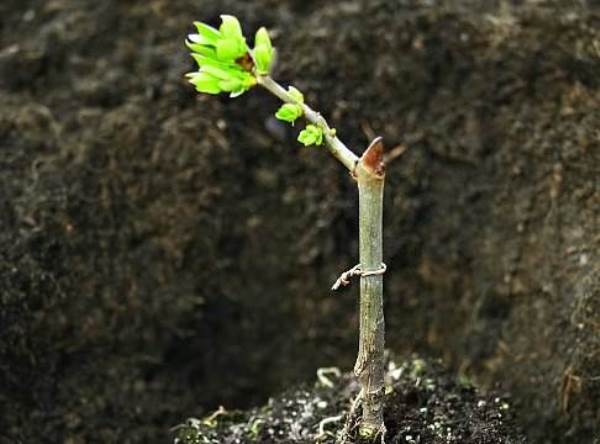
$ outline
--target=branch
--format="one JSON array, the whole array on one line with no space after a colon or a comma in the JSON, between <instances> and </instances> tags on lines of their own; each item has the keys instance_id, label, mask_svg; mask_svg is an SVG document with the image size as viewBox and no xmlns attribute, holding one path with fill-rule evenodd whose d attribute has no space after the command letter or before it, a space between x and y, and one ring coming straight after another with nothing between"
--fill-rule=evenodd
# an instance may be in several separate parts
<instances>
[{"instance_id":1,"label":"branch","mask_svg":"<svg viewBox=\"0 0 600 444\"><path fill-rule=\"evenodd\" d=\"M308 121L322 128L324 133L326 144L331 154L337 159L351 172L353 172L358 161L358 157L335 135L335 130L332 129L322 115L315 111L307 105L296 100L279 84L269 76L257 76L257 83L286 103L291 103L302 107L304 115Z\"/></svg>"}]
</instances>

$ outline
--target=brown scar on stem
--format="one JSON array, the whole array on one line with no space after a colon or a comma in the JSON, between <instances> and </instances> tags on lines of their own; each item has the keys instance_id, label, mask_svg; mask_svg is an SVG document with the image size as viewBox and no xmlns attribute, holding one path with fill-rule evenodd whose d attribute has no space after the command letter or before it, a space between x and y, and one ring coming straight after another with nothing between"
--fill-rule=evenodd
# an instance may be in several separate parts
<instances>
[{"instance_id":1,"label":"brown scar on stem","mask_svg":"<svg viewBox=\"0 0 600 444\"><path fill-rule=\"evenodd\" d=\"M376 137L362 155L359 161L367 172L379 179L383 178L385 174L384 149L382 137Z\"/></svg>"}]
</instances>

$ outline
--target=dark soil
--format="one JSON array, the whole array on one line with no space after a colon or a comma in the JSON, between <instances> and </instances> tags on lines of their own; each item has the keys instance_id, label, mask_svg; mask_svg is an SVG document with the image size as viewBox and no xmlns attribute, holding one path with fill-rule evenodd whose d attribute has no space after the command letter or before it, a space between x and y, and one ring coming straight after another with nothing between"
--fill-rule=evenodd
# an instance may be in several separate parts
<instances>
[{"instance_id":1,"label":"dark soil","mask_svg":"<svg viewBox=\"0 0 600 444\"><path fill-rule=\"evenodd\" d=\"M0 443L143 443L168 441L168 428L187 416L201 417L221 404L233 409L262 404L271 395L310 377L318 367L334 365L350 370L356 349L356 289L332 296L327 290L340 272L356 263L356 197L351 180L325 152L300 148L289 131L272 121L277 101L256 90L236 99L197 96L181 76L194 67L181 42L195 19L216 23L221 12L237 14L250 34L263 23L276 31L279 60L276 78L299 85L314 108L324 111L345 141L359 151L377 134L391 147L404 143L408 152L388 166L385 223L387 345L398 355L418 353L442 357L454 372L487 390L498 386L514 395L510 406L532 442L589 443L600 436L600 80L600 17L597 2L488 2L370 1L329 1L3 0L0 4Z\"/></svg>"},{"instance_id":2,"label":"dark soil","mask_svg":"<svg viewBox=\"0 0 600 444\"><path fill-rule=\"evenodd\" d=\"M427 363L421 359L413 359L400 366L391 363L386 378L387 392L385 398L385 422L386 426L385 443L392 444L459 443L463 444L478 443L524 443L524 439L514 428L510 404L507 399L490 394L486 397L481 396L467 383L459 384L435 363ZM356 401L359 390L353 375L336 375L328 368L314 386L295 389L269 400L268 405L245 412L229 412L222 408L200 420L192 418L174 429L175 443L184 444L280 443L331 444L343 442L348 444L360 442L356 435L357 419L360 415L360 401Z\"/></svg>"}]
</instances>

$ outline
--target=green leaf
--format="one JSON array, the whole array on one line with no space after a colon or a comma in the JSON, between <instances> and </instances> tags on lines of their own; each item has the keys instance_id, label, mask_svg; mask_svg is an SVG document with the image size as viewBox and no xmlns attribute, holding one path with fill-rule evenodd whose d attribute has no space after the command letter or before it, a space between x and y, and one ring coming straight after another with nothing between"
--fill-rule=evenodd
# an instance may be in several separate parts
<instances>
[{"instance_id":1,"label":"green leaf","mask_svg":"<svg viewBox=\"0 0 600 444\"><path fill-rule=\"evenodd\" d=\"M253 54L253 58L255 62L256 68L258 73L262 75L267 75L270 71L272 60L272 56L273 54L272 49L270 49L264 45L259 45L254 47Z\"/></svg>"},{"instance_id":2,"label":"green leaf","mask_svg":"<svg viewBox=\"0 0 600 444\"><path fill-rule=\"evenodd\" d=\"M304 103L304 97L302 93L296 88L293 86L289 86L288 89L288 93L296 102L300 103Z\"/></svg>"},{"instance_id":3,"label":"green leaf","mask_svg":"<svg viewBox=\"0 0 600 444\"><path fill-rule=\"evenodd\" d=\"M306 146L309 146L315 143L315 138L313 134L305 129L301 131L298 137L298 141Z\"/></svg>"},{"instance_id":4,"label":"green leaf","mask_svg":"<svg viewBox=\"0 0 600 444\"><path fill-rule=\"evenodd\" d=\"M218 39L214 40L214 46L216 47L217 57L222 60L233 61L243 56L248 50L245 40L243 36L240 23L234 16L226 15L221 15L222 23L218 31L219 35ZM213 32L212 34L213 38L215 35Z\"/></svg>"},{"instance_id":5,"label":"green leaf","mask_svg":"<svg viewBox=\"0 0 600 444\"><path fill-rule=\"evenodd\" d=\"M235 98L241 95L248 90L245 88L240 88L239 90L233 91L230 93L229 97L231 98Z\"/></svg>"},{"instance_id":6,"label":"green leaf","mask_svg":"<svg viewBox=\"0 0 600 444\"><path fill-rule=\"evenodd\" d=\"M241 26L237 18L233 16L229 15L221 15L222 23L219 29L224 38L228 38L239 39L243 39L243 36Z\"/></svg>"},{"instance_id":7,"label":"green leaf","mask_svg":"<svg viewBox=\"0 0 600 444\"><path fill-rule=\"evenodd\" d=\"M242 41L229 38L225 39L222 39L217 42L216 49L216 53L218 58L224 61L234 61L246 54L248 50L246 45L244 41Z\"/></svg>"},{"instance_id":8,"label":"green leaf","mask_svg":"<svg viewBox=\"0 0 600 444\"><path fill-rule=\"evenodd\" d=\"M215 77L221 80L227 80L235 78L240 78L244 76L244 72L235 67L221 67L209 65L202 66L202 71L207 73L214 77Z\"/></svg>"},{"instance_id":9,"label":"green leaf","mask_svg":"<svg viewBox=\"0 0 600 444\"><path fill-rule=\"evenodd\" d=\"M312 124L308 124L305 129L301 131L298 137L298 141L306 146L315 145L321 145L323 142L323 130L319 127Z\"/></svg>"},{"instance_id":10,"label":"green leaf","mask_svg":"<svg viewBox=\"0 0 600 444\"><path fill-rule=\"evenodd\" d=\"M274 56L274 52L268 32L263 26L257 32L255 36L255 45L252 53L256 66L257 72L260 74L265 75L269 74L272 64Z\"/></svg>"},{"instance_id":11,"label":"green leaf","mask_svg":"<svg viewBox=\"0 0 600 444\"><path fill-rule=\"evenodd\" d=\"M213 58L213 59L217 57L215 49L209 46L193 43L187 40L186 41L186 46L190 49L195 53L205 56Z\"/></svg>"},{"instance_id":12,"label":"green leaf","mask_svg":"<svg viewBox=\"0 0 600 444\"><path fill-rule=\"evenodd\" d=\"M302 109L299 105L288 103L281 106L275 115L277 119L288 122L293 124L303 113Z\"/></svg>"},{"instance_id":13,"label":"green leaf","mask_svg":"<svg viewBox=\"0 0 600 444\"><path fill-rule=\"evenodd\" d=\"M201 72L197 72L188 74L189 82L195 86L197 91L210 94L217 94L221 92L221 88L219 86L219 79L214 77L209 74Z\"/></svg>"},{"instance_id":14,"label":"green leaf","mask_svg":"<svg viewBox=\"0 0 600 444\"><path fill-rule=\"evenodd\" d=\"M267 47L270 51L273 49L269 34L268 33L267 29L264 27L262 27L256 32L255 37L255 46L263 45Z\"/></svg>"},{"instance_id":15,"label":"green leaf","mask_svg":"<svg viewBox=\"0 0 600 444\"><path fill-rule=\"evenodd\" d=\"M223 85L226 89L223 90L230 92L230 97L234 98L239 96L248 90L256 84L256 79L250 74L245 72L244 77L237 82L233 81L226 85Z\"/></svg>"},{"instance_id":16,"label":"green leaf","mask_svg":"<svg viewBox=\"0 0 600 444\"><path fill-rule=\"evenodd\" d=\"M244 84L246 89L249 89L257 84L257 81L255 76L249 73L245 72L244 73L244 79L243 77Z\"/></svg>"},{"instance_id":17,"label":"green leaf","mask_svg":"<svg viewBox=\"0 0 600 444\"><path fill-rule=\"evenodd\" d=\"M241 71L241 67L237 65L232 64L225 62L223 62L215 58L209 56L205 56L200 54L192 53L191 55L194 59L200 68L207 66L211 66L225 70L230 71L228 70L237 71Z\"/></svg>"},{"instance_id":18,"label":"green leaf","mask_svg":"<svg viewBox=\"0 0 600 444\"><path fill-rule=\"evenodd\" d=\"M217 42L216 51L217 57L222 60L235 60L239 55L238 45L236 41L232 39L222 39Z\"/></svg>"},{"instance_id":19,"label":"green leaf","mask_svg":"<svg viewBox=\"0 0 600 444\"><path fill-rule=\"evenodd\" d=\"M199 34L189 34L187 38L191 43L192 43L209 46L213 46L216 42L216 40L210 40Z\"/></svg>"},{"instance_id":20,"label":"green leaf","mask_svg":"<svg viewBox=\"0 0 600 444\"><path fill-rule=\"evenodd\" d=\"M235 78L230 78L232 79L225 80L221 80L218 84L220 89L225 92L231 92L236 91L243 90L244 85L242 80Z\"/></svg>"},{"instance_id":21,"label":"green leaf","mask_svg":"<svg viewBox=\"0 0 600 444\"><path fill-rule=\"evenodd\" d=\"M200 35L213 44L213 46L215 45L217 40L221 38L221 33L216 29L204 23L200 22L193 22L196 27L199 35Z\"/></svg>"},{"instance_id":22,"label":"green leaf","mask_svg":"<svg viewBox=\"0 0 600 444\"><path fill-rule=\"evenodd\" d=\"M317 134L316 138L316 142L315 144L319 146L323 144L324 134L322 130L322 129L319 128L319 132Z\"/></svg>"}]
</instances>

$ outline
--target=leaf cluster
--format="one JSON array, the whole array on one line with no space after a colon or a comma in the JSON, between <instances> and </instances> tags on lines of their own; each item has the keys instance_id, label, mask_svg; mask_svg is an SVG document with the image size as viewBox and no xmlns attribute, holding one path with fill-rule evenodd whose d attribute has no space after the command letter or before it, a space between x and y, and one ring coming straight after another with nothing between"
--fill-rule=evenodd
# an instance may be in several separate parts
<instances>
[{"instance_id":1,"label":"leaf cluster","mask_svg":"<svg viewBox=\"0 0 600 444\"><path fill-rule=\"evenodd\" d=\"M188 35L186 44L198 66L198 71L185 74L198 92L210 94L229 93L231 97L239 96L257 84L257 77L270 75L275 56L275 50L272 45L267 29L262 27L255 33L254 48L250 49L247 44L238 19L230 15L222 15L219 30L203 22L194 22L197 33ZM304 114L304 96L297 88L290 86L288 90L289 101L281 106L274 115L280 120L293 124ZM322 145L324 140L324 130L320 125L309 124L299 133L298 140L306 146Z\"/></svg>"},{"instance_id":2,"label":"leaf cluster","mask_svg":"<svg viewBox=\"0 0 600 444\"><path fill-rule=\"evenodd\" d=\"M188 35L186 42L187 47L192 51L191 55L199 67L198 71L187 74L189 81L196 87L197 91L210 94L229 93L231 97L239 96L256 84L256 74L263 75L268 74L273 62L275 52L266 29L262 28L257 31L255 39L255 47L251 51L248 46L238 19L230 15L221 15L222 23L218 29L204 23L198 22L194 23L197 33Z\"/></svg>"}]
</instances>

